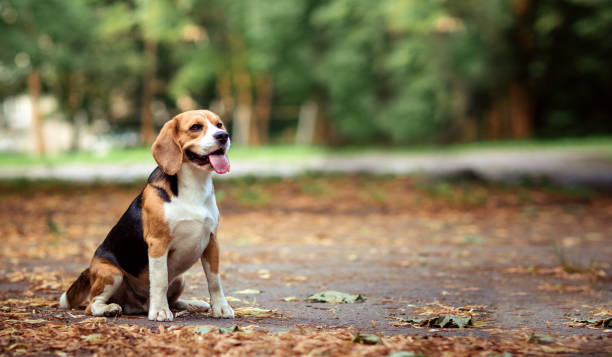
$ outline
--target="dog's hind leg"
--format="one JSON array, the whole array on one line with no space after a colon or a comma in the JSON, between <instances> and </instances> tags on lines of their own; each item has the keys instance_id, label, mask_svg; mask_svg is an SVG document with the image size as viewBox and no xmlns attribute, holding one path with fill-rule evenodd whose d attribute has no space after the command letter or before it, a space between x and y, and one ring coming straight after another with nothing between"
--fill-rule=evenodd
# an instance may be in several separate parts
<instances>
[{"instance_id":1,"label":"dog's hind leg","mask_svg":"<svg viewBox=\"0 0 612 357\"><path fill-rule=\"evenodd\" d=\"M170 307L177 310L202 311L204 312L209 310L210 306L207 302L199 300L193 300L179 299L184 289L185 282L183 276L179 276L169 285L168 292L168 299Z\"/></svg>"},{"instance_id":2,"label":"dog's hind leg","mask_svg":"<svg viewBox=\"0 0 612 357\"><path fill-rule=\"evenodd\" d=\"M96 316L118 316L122 314L122 310L121 306L115 303L107 303L110 298L114 295L122 284L123 278L123 274L120 269L109 262L100 258L94 257L90 267L90 278L91 282L90 299L90 303L86 310L87 313Z\"/></svg>"}]
</instances>

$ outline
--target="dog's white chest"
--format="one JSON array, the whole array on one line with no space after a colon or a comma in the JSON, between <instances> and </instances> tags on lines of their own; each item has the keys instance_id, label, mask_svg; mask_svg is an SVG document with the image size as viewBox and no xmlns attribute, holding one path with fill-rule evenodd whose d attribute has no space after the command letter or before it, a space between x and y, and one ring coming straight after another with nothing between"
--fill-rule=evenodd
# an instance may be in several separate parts
<instances>
[{"instance_id":1,"label":"dog's white chest","mask_svg":"<svg viewBox=\"0 0 612 357\"><path fill-rule=\"evenodd\" d=\"M213 194L203 199L197 199L197 197L188 197L188 199L177 197L173 197L171 202L165 204L164 209L165 217L167 221L172 239L169 246L168 265L168 271L170 279L184 272L200 259L210 239L210 234L215 231L218 221L218 210Z\"/></svg>"}]
</instances>

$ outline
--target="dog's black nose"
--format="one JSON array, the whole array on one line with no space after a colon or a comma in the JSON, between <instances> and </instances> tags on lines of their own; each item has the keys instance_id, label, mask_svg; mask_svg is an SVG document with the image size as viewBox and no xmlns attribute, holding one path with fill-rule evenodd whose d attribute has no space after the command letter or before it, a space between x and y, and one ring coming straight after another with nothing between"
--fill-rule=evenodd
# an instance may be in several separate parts
<instances>
[{"instance_id":1,"label":"dog's black nose","mask_svg":"<svg viewBox=\"0 0 612 357\"><path fill-rule=\"evenodd\" d=\"M223 131L216 132L213 136L219 143L224 144L228 141L229 135L227 132Z\"/></svg>"}]
</instances>

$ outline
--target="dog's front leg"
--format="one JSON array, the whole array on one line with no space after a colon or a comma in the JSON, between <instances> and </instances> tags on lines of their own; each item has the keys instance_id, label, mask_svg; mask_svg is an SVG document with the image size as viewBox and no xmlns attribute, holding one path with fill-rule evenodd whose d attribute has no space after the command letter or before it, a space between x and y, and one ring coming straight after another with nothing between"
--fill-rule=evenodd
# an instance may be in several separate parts
<instances>
[{"instance_id":1,"label":"dog's front leg","mask_svg":"<svg viewBox=\"0 0 612 357\"><path fill-rule=\"evenodd\" d=\"M154 257L149 254L149 277L150 287L148 320L165 321L173 321L173 315L169 307L167 298L168 284L168 266L167 261L168 253L167 248L161 256Z\"/></svg>"},{"instance_id":2,"label":"dog's front leg","mask_svg":"<svg viewBox=\"0 0 612 357\"><path fill-rule=\"evenodd\" d=\"M211 302L212 312L212 316L218 318L234 318L234 311L228 303L224 295L219 275L219 250L215 234L211 232L209 243L202 256L201 261L206 275Z\"/></svg>"}]
</instances>

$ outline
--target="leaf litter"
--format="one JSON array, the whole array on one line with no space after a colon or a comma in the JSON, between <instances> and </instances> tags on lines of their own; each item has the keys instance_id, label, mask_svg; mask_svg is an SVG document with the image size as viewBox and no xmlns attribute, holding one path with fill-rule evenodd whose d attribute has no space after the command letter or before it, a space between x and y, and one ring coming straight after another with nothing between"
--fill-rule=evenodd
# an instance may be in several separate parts
<instances>
[{"instance_id":1,"label":"leaf litter","mask_svg":"<svg viewBox=\"0 0 612 357\"><path fill-rule=\"evenodd\" d=\"M305 355L313 352L334 355L388 355L396 353L402 356L435 355L481 355L575 353L601 353L612 345L611 334L575 336L553 336L553 342L538 343L528 342L531 331L503 330L504 338L497 339L468 336L442 336L432 333L425 336L400 335L396 336L380 335L381 343L372 345L351 342L359 332L355 329L303 326L279 333L254 328L252 333L233 332L200 334L195 332L196 326L169 324L119 323L114 319L84 317L81 310L70 313L58 309L57 298L66 285L65 274L71 277L75 274L30 267L47 263L44 259L82 264L88 262L95 247L125 207L125 202L133 199L133 192L97 187L91 190L82 189L79 195L48 190L24 200L18 193L6 193L0 206L0 213L7 223L0 228L3 244L0 253L3 271L3 281L26 286L27 290L19 293L8 291L0 303L0 354L117 355L140 355L145 350L161 355L245 355ZM407 178L379 182L379 187L389 197L403 197L380 203L385 213L398 214L416 213L421 221L431 223L432 245L446 243L448 228L461 221L463 212L457 208L467 207L462 201L443 200L411 190L413 183ZM354 193L360 179L335 178L334 191L328 195L311 198L300 196L288 201L284 192L292 192L290 183L262 185L262 192L269 194L271 207L296 211L315 207L322 212L357 212L356 207L363 207L356 201ZM580 216L564 214L562 205L574 203L556 195L554 206L547 203L550 195L532 190L526 198L538 208L533 236L549 237L543 217L560 217L554 223L568 220L566 228L581 221ZM485 206L493 221L509 217L520 207L512 193L487 189ZM463 310L456 308L444 310L441 306L429 305L413 312L424 313L414 318L432 319L447 313L462 317L472 315L476 325L483 319L478 308ZM309 234L309 244L328 245L335 242L334 238L348 231L354 232L354 241L369 242L357 230L361 221L354 225L346 224L334 228L325 235ZM570 280L589 279L595 274L599 282L606 281L601 263L593 272L579 273L566 269L547 272L544 268L536 268L538 275ZM279 233L255 232L249 238L253 244L264 241L278 242L286 240L289 226L279 226ZM510 227L506 233L495 237L483 231L460 232L456 237L464 237L469 234L486 236L485 246L498 242L510 242L510 237L517 236ZM225 250L222 257L224 262L252 262L247 255ZM544 290L550 289L563 293L572 292L565 280L558 286L540 286ZM295 276L281 279L290 283L318 279ZM263 270L257 270L258 277L272 282L276 277ZM237 236L241 227L228 225L225 236ZM36 216L48 217L48 211L54 212L51 226L44 220L32 220ZM609 207L609 200L597 198L592 202L599 207ZM592 217L589 206L583 204L584 217ZM588 244L590 235L606 236L607 232L585 233ZM234 205L233 193L228 190L227 205ZM253 214L252 221L266 218L265 214ZM67 194L75 201L75 205L65 205ZM88 207L91 214L82 216L82 207ZM605 320L610 316L602 313L596 320ZM612 211L600 211L604 220ZM194 315L205 322L207 315ZM380 219L376 224L388 223L388 219ZM192 279L202 281L199 272ZM424 265L429 260L424 258L418 265ZM442 221L452 222L445 226ZM245 299L237 302L247 304Z\"/></svg>"},{"instance_id":2,"label":"leaf litter","mask_svg":"<svg viewBox=\"0 0 612 357\"><path fill-rule=\"evenodd\" d=\"M601 328L612 328L612 317L601 319L590 319L574 320L571 322L565 323L566 326L573 327L578 327Z\"/></svg>"},{"instance_id":3,"label":"leaf litter","mask_svg":"<svg viewBox=\"0 0 612 357\"><path fill-rule=\"evenodd\" d=\"M300 356L319 350L334 355L387 355L401 352L416 355L435 355L448 352L458 356L480 355L485 351L503 351L515 354L541 354L553 351L571 353L585 351L582 346L596 341L597 337L579 336L557 337L549 341L544 336L526 337L523 332L518 332L503 339L494 339L471 336L459 336L447 337L438 335L418 336L405 335L387 336L363 334L352 328L328 329L300 328L276 333L254 326L243 326L234 325L229 327L161 325L157 328L127 324L115 324L104 318L93 318L60 327L42 324L32 325L25 321L5 320L0 331L0 349L11 354L46 354L63 353L69 355L95 354L99 356L141 355L144 350L154 355L182 356L201 355L228 355L232 356L255 355ZM605 337L601 343L611 342L612 338Z\"/></svg>"},{"instance_id":4,"label":"leaf litter","mask_svg":"<svg viewBox=\"0 0 612 357\"><path fill-rule=\"evenodd\" d=\"M436 301L420 308L416 306L412 313L421 317L411 318L394 315L388 316L398 321L389 323L393 326L427 327L430 328L462 328L476 326L483 326L485 323L481 321L477 322L473 320L475 316L485 314L487 306L483 305L470 305L459 307L455 307L444 305Z\"/></svg>"}]
</instances>

